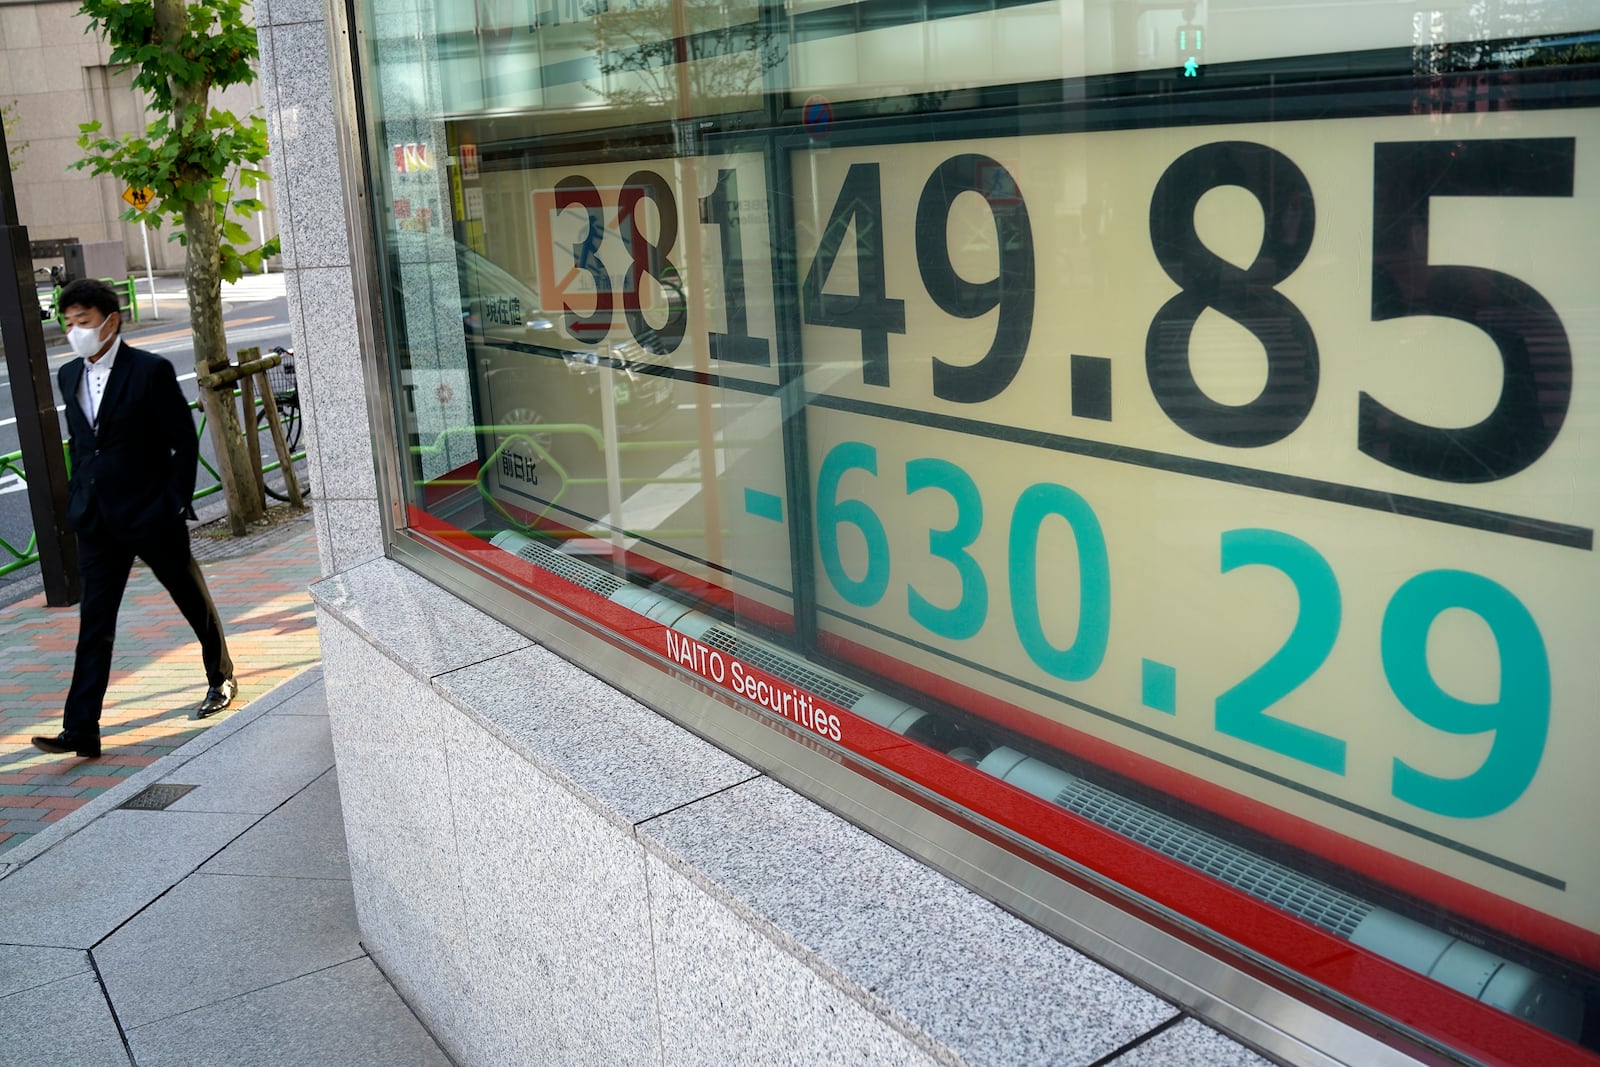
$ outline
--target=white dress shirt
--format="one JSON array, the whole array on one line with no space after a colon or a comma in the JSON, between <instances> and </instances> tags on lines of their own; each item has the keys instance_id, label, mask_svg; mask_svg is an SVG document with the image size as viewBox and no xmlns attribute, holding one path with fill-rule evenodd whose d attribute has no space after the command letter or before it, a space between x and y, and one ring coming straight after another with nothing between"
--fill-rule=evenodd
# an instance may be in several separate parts
<instances>
[{"instance_id":1,"label":"white dress shirt","mask_svg":"<svg viewBox=\"0 0 1600 1067\"><path fill-rule=\"evenodd\" d=\"M122 343L119 334L113 341L109 349L96 361L85 360L85 365L80 398L81 407L93 427L97 425L98 411L104 394L105 386Z\"/></svg>"}]
</instances>

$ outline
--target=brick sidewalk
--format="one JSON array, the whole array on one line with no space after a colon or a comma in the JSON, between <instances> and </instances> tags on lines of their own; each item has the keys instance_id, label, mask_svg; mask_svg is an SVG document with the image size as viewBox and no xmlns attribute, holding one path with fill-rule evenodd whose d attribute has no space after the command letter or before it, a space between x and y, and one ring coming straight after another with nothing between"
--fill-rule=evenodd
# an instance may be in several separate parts
<instances>
[{"instance_id":1,"label":"brick sidewalk","mask_svg":"<svg viewBox=\"0 0 1600 1067\"><path fill-rule=\"evenodd\" d=\"M240 690L231 709L203 722L190 719L191 711L206 690L198 643L170 599L146 568L136 565L121 608L111 679L101 725L104 756L94 760L39 752L29 744L34 734L54 734L61 729L61 703L70 680L78 621L77 608L47 609L42 593L0 610L0 853L16 845L250 702L320 661L314 613L306 587L318 577L316 545L308 516L268 534L245 539L242 556L206 560L229 546L196 540L196 551L225 628Z\"/></svg>"}]
</instances>

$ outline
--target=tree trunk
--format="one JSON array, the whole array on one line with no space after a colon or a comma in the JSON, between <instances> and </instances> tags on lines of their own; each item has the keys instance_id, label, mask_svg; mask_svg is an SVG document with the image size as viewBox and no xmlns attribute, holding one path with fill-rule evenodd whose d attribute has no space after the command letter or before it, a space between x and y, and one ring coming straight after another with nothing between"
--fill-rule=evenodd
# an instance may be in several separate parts
<instances>
[{"instance_id":1,"label":"tree trunk","mask_svg":"<svg viewBox=\"0 0 1600 1067\"><path fill-rule=\"evenodd\" d=\"M229 362L220 295L220 234L215 201L209 198L185 204L183 215L185 238L185 275L197 376L225 368ZM232 397L232 383L215 390L201 385L198 392L218 461L221 486L228 509L231 531L236 537L246 532L247 524L263 518L263 502L254 485L238 411ZM181 39L188 16L184 0L155 0L156 38L167 42ZM171 84L175 116L195 107L203 114L208 105L209 83L181 85L174 80Z\"/></svg>"},{"instance_id":2,"label":"tree trunk","mask_svg":"<svg viewBox=\"0 0 1600 1067\"><path fill-rule=\"evenodd\" d=\"M219 253L214 204L209 201L185 206L184 225L187 238L185 273L197 375L205 375L226 367L229 361L220 294ZM230 529L236 536L244 533L247 524L263 518L263 502L255 487L238 408L233 399L233 383L214 388L201 386L200 394L218 461L219 475L230 518Z\"/></svg>"}]
</instances>

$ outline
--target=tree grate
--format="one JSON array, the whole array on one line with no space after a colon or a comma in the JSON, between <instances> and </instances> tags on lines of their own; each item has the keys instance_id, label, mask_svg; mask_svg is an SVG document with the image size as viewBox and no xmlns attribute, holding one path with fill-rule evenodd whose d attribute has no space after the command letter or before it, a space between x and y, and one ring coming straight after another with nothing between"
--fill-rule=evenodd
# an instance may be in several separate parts
<instances>
[{"instance_id":1,"label":"tree grate","mask_svg":"<svg viewBox=\"0 0 1600 1067\"><path fill-rule=\"evenodd\" d=\"M122 809L143 810L163 810L197 787L193 785L159 783L146 787L118 807Z\"/></svg>"}]
</instances>

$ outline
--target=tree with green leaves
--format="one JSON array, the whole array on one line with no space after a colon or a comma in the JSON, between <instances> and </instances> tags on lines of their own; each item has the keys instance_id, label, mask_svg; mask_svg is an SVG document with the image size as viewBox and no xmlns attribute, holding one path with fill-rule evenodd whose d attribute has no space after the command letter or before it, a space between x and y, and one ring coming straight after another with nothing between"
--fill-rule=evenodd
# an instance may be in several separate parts
<instances>
[{"instance_id":1,"label":"tree with green leaves","mask_svg":"<svg viewBox=\"0 0 1600 1067\"><path fill-rule=\"evenodd\" d=\"M7 145L9 169L14 172L20 168L23 155L29 144L26 140L17 144L10 137L21 119L17 107L17 102L14 100L0 108L0 123L3 127Z\"/></svg>"},{"instance_id":2,"label":"tree with green leaves","mask_svg":"<svg viewBox=\"0 0 1600 1067\"><path fill-rule=\"evenodd\" d=\"M764 75L787 56L787 42L761 19L756 0L631 0L627 3L593 0L584 6L592 20L594 37L587 48L594 53L603 84L586 86L613 106L648 113L651 109L670 113L672 103L697 115L741 100L745 106L762 92Z\"/></svg>"},{"instance_id":3,"label":"tree with green leaves","mask_svg":"<svg viewBox=\"0 0 1600 1067\"><path fill-rule=\"evenodd\" d=\"M210 92L254 81L258 48L256 28L244 18L245 0L84 0L80 11L110 44L112 66L134 71L133 85L148 95L155 118L143 132L116 139L102 136L99 122L82 125L79 145L89 154L74 166L117 177L131 188L152 190L153 198L142 208L132 208L121 217L154 226L167 217L179 227L174 235L185 247L185 272L197 376L204 379L229 365L223 320L220 283L235 281L279 251L276 237L255 248L241 222L263 210L254 190L269 177L259 166L268 153L265 121L257 114L243 118L210 105ZM247 523L260 518L263 504L256 489L230 384L199 390L212 435L234 534L243 534Z\"/></svg>"}]
</instances>

